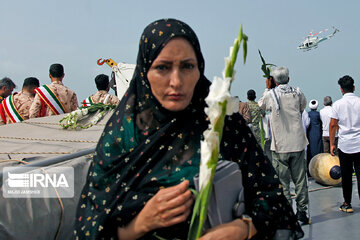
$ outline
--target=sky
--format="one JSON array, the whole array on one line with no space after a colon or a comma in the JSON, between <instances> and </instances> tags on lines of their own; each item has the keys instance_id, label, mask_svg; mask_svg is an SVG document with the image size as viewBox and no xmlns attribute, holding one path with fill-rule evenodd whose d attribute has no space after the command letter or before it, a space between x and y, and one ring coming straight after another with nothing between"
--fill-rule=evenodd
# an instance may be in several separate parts
<instances>
[{"instance_id":1,"label":"sky","mask_svg":"<svg viewBox=\"0 0 360 240\"><path fill-rule=\"evenodd\" d=\"M168 1L162 0L144 1L96 0L26 0L10 1L0 0L0 77L10 77L18 86L16 91L20 91L24 79L31 76L39 78L41 84L51 83L47 72L51 63L62 63L65 69L64 84L76 92L80 101L96 92L94 80L96 75L102 73L110 75L112 70L105 64L99 67L95 62L100 58L111 58L117 62L135 63L138 50L138 43L143 29L150 23L161 18L175 18L183 21L190 25L198 35L205 60L205 74L210 81L215 76L221 76L224 68L224 59L228 54L241 24L249 38L247 60L245 66L240 55L235 66L236 74L231 90L232 95L239 96L240 100L246 101L246 94L249 89L254 89L257 94L257 100L262 96L265 86L258 49L260 49L266 62L288 67L290 72L290 85L300 87L308 100L317 99L321 109L324 96L330 95L334 101L342 97L337 80L347 74L354 78L357 96L360 88L360 71L358 59L360 52L360 31L358 26L360 22L360 1L356 0L341 1L327 0L307 1L271 0L233 0L229 1L195 0ZM328 33L332 32L332 25L341 30L332 38L319 44L319 48L306 52L296 48L312 30L317 32L328 27Z\"/></svg>"}]
</instances>

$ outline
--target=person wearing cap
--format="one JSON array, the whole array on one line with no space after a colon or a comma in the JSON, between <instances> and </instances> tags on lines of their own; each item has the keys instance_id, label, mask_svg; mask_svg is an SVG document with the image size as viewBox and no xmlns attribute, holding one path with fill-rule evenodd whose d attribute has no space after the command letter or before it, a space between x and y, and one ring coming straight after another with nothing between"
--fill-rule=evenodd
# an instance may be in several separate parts
<instances>
[{"instance_id":1,"label":"person wearing cap","mask_svg":"<svg viewBox=\"0 0 360 240\"><path fill-rule=\"evenodd\" d=\"M261 108L266 111L270 111L270 122L272 137L271 145L272 157L272 163L279 177L285 195L291 205L292 201L290 191L290 181L292 180L295 184L297 216L298 220L306 224L310 223L306 212L308 208L308 189L306 177L306 172L307 168L305 160L305 152L304 150L308 143L302 122L302 113L306 106L306 99L301 90L297 87L293 87L288 84L289 80L289 70L285 67L276 67L272 69L271 74L277 86L272 88L270 78L266 79L266 89L258 103Z\"/></svg>"},{"instance_id":2,"label":"person wearing cap","mask_svg":"<svg viewBox=\"0 0 360 240\"><path fill-rule=\"evenodd\" d=\"M329 131L329 127L331 116L330 118L332 111L332 98L329 96L325 96L323 102L324 107L320 111L320 118L322 122L322 134L323 148L323 152L326 153L330 153L330 144ZM337 146L338 140L338 135L336 130L335 137L335 146ZM336 148L336 153L334 154L338 155L338 152Z\"/></svg>"},{"instance_id":3,"label":"person wearing cap","mask_svg":"<svg viewBox=\"0 0 360 240\"><path fill-rule=\"evenodd\" d=\"M330 145L330 153L335 156L335 134L338 129L338 152L340 163L342 182L342 186L344 202L339 208L340 211L351 213L354 211L351 205L352 193L352 176L354 169L357 180L357 185L359 197L360 197L360 98L354 94L355 87L353 78L347 75L340 78L338 82L343 97L335 102L332 107L332 113L329 127Z\"/></svg>"},{"instance_id":4,"label":"person wearing cap","mask_svg":"<svg viewBox=\"0 0 360 240\"><path fill-rule=\"evenodd\" d=\"M12 123L20 122L24 120L29 119L29 110L32 103L34 99L35 93L35 89L39 87L39 80L34 77L25 78L22 89L19 93L15 93L7 97L1 102L0 107L0 125Z\"/></svg>"},{"instance_id":5,"label":"person wearing cap","mask_svg":"<svg viewBox=\"0 0 360 240\"><path fill-rule=\"evenodd\" d=\"M320 114L317 110L318 106L318 101L314 99L310 100L309 105L310 110L308 113L310 120L310 124L308 128L307 129L307 136L309 143L307 150L307 164L308 162L308 165L312 158L318 154L323 152L322 133L322 123L320 118Z\"/></svg>"},{"instance_id":6,"label":"person wearing cap","mask_svg":"<svg viewBox=\"0 0 360 240\"><path fill-rule=\"evenodd\" d=\"M119 100L117 96L112 95L108 93L110 89L109 78L106 74L100 74L95 77L95 83L98 90L98 92L90 96L84 100L82 102L82 106L86 107L87 106L91 106L92 104L101 103L113 105L117 105L119 102Z\"/></svg>"}]
</instances>

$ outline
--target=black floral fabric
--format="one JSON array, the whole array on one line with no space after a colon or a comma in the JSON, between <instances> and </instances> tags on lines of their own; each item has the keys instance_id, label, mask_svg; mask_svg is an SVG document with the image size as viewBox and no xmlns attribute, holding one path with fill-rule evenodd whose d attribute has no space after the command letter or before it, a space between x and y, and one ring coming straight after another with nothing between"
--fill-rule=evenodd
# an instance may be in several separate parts
<instances>
[{"instance_id":1,"label":"black floral fabric","mask_svg":"<svg viewBox=\"0 0 360 240\"><path fill-rule=\"evenodd\" d=\"M159 189L177 184L187 179L193 184L193 176L199 171L200 147L203 131L207 129L209 123L204 110L206 104L204 100L208 94L210 83L204 75L204 61L197 37L191 28L183 22L173 19L162 19L148 25L141 36L136 68L128 90L109 120L99 141L78 205L74 234L76 239L116 239L117 228L127 225L142 209L148 200L157 193ZM271 164L263 154L253 135L240 114L235 114L226 118L221 147L221 158L237 162L243 174L245 191L246 211L251 216L258 231L257 239L271 239L277 229L291 229L299 237L304 236L288 202L285 198L278 178ZM193 47L197 58L200 75L190 104L184 111L172 112L164 109L151 92L151 87L147 78L147 73L152 63L166 44L174 37L182 37L188 40ZM189 223L185 222L168 228L156 230L156 234L167 239L186 239ZM143 238L150 239L153 232Z\"/></svg>"}]
</instances>

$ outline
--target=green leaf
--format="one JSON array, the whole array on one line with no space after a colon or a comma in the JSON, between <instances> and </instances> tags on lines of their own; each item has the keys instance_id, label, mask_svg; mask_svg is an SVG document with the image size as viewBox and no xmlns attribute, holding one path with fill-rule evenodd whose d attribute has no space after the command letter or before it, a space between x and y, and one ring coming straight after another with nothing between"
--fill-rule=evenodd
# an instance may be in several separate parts
<instances>
[{"instance_id":1,"label":"green leaf","mask_svg":"<svg viewBox=\"0 0 360 240\"><path fill-rule=\"evenodd\" d=\"M262 64L261 68L264 74L263 77L269 78L270 77L271 69L268 67L266 66L277 66L273 64L266 63L262 55L260 50L258 49L259 54L262 62Z\"/></svg>"},{"instance_id":2,"label":"green leaf","mask_svg":"<svg viewBox=\"0 0 360 240\"><path fill-rule=\"evenodd\" d=\"M243 51L243 56L244 64L246 63L247 51L247 42L248 38L244 33Z\"/></svg>"}]
</instances>

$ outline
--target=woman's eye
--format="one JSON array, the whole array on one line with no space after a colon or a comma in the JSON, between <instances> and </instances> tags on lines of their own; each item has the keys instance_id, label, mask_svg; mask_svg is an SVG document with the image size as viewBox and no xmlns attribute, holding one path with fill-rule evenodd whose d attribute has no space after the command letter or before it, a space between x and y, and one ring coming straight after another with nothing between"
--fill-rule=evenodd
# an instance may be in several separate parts
<instances>
[{"instance_id":1,"label":"woman's eye","mask_svg":"<svg viewBox=\"0 0 360 240\"><path fill-rule=\"evenodd\" d=\"M195 67L194 64L190 63L184 63L183 68L188 69L193 69Z\"/></svg>"},{"instance_id":2,"label":"woman's eye","mask_svg":"<svg viewBox=\"0 0 360 240\"><path fill-rule=\"evenodd\" d=\"M165 65L157 65L155 68L155 69L160 70L166 70L169 68Z\"/></svg>"}]
</instances>

